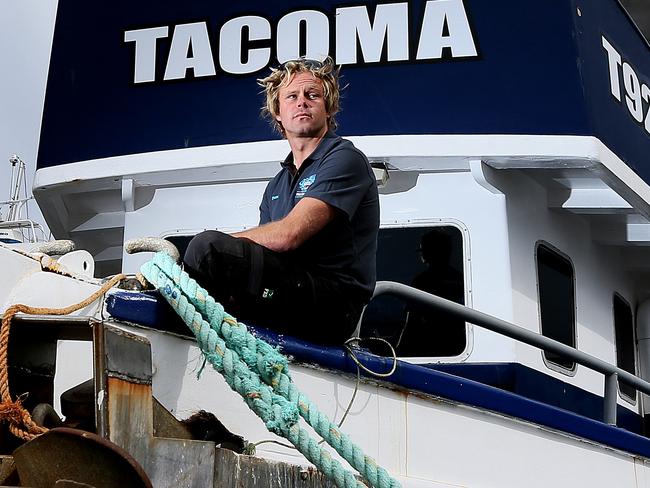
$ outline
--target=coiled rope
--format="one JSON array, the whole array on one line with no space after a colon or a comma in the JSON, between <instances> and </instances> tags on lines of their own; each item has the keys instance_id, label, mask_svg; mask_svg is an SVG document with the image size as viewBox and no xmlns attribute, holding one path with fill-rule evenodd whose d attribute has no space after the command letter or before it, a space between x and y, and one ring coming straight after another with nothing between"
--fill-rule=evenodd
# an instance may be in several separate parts
<instances>
[{"instance_id":1,"label":"coiled rope","mask_svg":"<svg viewBox=\"0 0 650 488\"><path fill-rule=\"evenodd\" d=\"M9 422L9 431L17 437L28 441L49 430L36 424L29 413L22 405L22 396L13 401L10 394L8 371L8 350L11 322L14 316L18 313L46 315L67 315L89 305L102 296L110 289L127 276L121 274L113 277L92 294L81 302L62 308L33 307L22 304L15 304L6 309L3 315L0 331L0 420Z\"/></svg>"},{"instance_id":2,"label":"coiled rope","mask_svg":"<svg viewBox=\"0 0 650 488\"><path fill-rule=\"evenodd\" d=\"M370 457L366 455L302 393L297 388L290 378L286 358L270 345L248 332L246 326L235 319L167 255L163 253L157 253L152 260L144 264L141 270L146 279L158 287L162 294L192 331L205 357L224 378L231 388L239 393L247 404L265 423L269 430L288 439L306 458L341 488L359 488L364 486L351 472L345 469L304 430L298 424L298 416L302 416L310 426L375 488L397 488L401 485L394 479Z\"/></svg>"}]
</instances>

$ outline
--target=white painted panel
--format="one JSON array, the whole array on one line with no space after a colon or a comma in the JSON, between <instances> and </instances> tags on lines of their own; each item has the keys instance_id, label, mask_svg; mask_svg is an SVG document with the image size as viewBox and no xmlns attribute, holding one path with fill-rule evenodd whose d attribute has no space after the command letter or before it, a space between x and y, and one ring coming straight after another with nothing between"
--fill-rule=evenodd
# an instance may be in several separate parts
<instances>
[{"instance_id":1,"label":"white painted panel","mask_svg":"<svg viewBox=\"0 0 650 488\"><path fill-rule=\"evenodd\" d=\"M125 213L124 240L145 236L161 236L172 235L177 232L183 235L192 235L207 229L217 229L229 232L257 225L259 221L259 207L266 184L265 180L256 182L228 183L213 185L164 188L157 189L150 204L135 211ZM127 272L135 272L151 255L146 253L138 255L124 255L123 269Z\"/></svg>"},{"instance_id":2,"label":"white painted panel","mask_svg":"<svg viewBox=\"0 0 650 488\"><path fill-rule=\"evenodd\" d=\"M636 299L633 279L625 265L621 249L617 247L600 245L592 240L592 228L589 221L585 216L547 209L547 190L536 181L524 174L503 172L500 188L507 194L507 213L510 242L514 323L536 332L542 332L538 304L537 273L535 259L535 248L537 241L548 243L570 259L575 272L576 308L576 345L581 350L616 365L613 318L613 296L616 291L632 303ZM545 364L541 351L523 344L517 344L517 361L602 396L604 381L602 375L580 365L570 376L552 370ZM620 404L637 409L621 399Z\"/></svg>"},{"instance_id":3,"label":"white painted panel","mask_svg":"<svg viewBox=\"0 0 650 488\"><path fill-rule=\"evenodd\" d=\"M35 260L4 247L0 245L0 259L2 276L3 278L0 282L0 312L2 312L9 306L15 302L10 299L13 290L18 284L22 280L29 275L40 271L41 267L39 262Z\"/></svg>"},{"instance_id":4,"label":"white painted panel","mask_svg":"<svg viewBox=\"0 0 650 488\"><path fill-rule=\"evenodd\" d=\"M57 344L57 353L54 383L54 407L58 414L62 417L60 396L67 390L93 377L93 345L91 341L59 341Z\"/></svg>"},{"instance_id":5,"label":"white painted panel","mask_svg":"<svg viewBox=\"0 0 650 488\"><path fill-rule=\"evenodd\" d=\"M434 405L429 401L411 397L408 404L409 426L409 452L408 475L466 486L510 488L587 487L636 487L634 458L623 454L527 424L465 407L439 403Z\"/></svg>"},{"instance_id":6,"label":"white painted panel","mask_svg":"<svg viewBox=\"0 0 650 488\"><path fill-rule=\"evenodd\" d=\"M467 304L473 308L508 321L512 320L512 301L509 252L509 239L504 196L490 192L475 181L470 172L466 172L421 174L415 187L405 192L386 195L381 195L381 225L424 225L434 223L436 219L442 219L446 222L457 221L468 229L468 234L463 236L471 260L466 280L471 292ZM480 328L473 327L474 345L469 360L477 362L514 361L514 346L511 340Z\"/></svg>"},{"instance_id":7,"label":"white painted panel","mask_svg":"<svg viewBox=\"0 0 650 488\"><path fill-rule=\"evenodd\" d=\"M405 487L428 488L447 486L517 488L522 487L626 487L647 486L648 466L635 461L633 456L587 441L514 419L445 401L402 394L374 385L363 383L342 429L370 455L400 479ZM180 418L187 417L195 410L204 409L215 412L227 427L252 442L270 439L281 440L269 433L242 401L208 365L198 381L195 377L202 360L191 343L168 335L148 333L154 348L154 395ZM355 376L330 373L311 367L291 365L292 375L297 385L319 408L333 419L340 419L352 396ZM274 459L300 463L306 462L297 452L272 444L259 444L258 455Z\"/></svg>"}]
</instances>

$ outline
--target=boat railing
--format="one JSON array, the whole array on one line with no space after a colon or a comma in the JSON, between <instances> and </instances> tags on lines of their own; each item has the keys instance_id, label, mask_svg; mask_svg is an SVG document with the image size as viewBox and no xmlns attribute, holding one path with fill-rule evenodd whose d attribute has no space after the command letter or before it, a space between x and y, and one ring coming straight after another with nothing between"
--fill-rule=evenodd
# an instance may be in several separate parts
<instances>
[{"instance_id":1,"label":"boat railing","mask_svg":"<svg viewBox=\"0 0 650 488\"><path fill-rule=\"evenodd\" d=\"M28 198L20 198L16 200L5 200L4 202L0 202L0 207L4 207L6 205L10 206L13 205L18 205L19 210L23 208L29 201L34 199L34 197L30 197Z\"/></svg>"},{"instance_id":2,"label":"boat railing","mask_svg":"<svg viewBox=\"0 0 650 488\"><path fill-rule=\"evenodd\" d=\"M41 225L29 219L20 219L18 220L0 221L0 229L12 229L20 231L27 229L27 241L32 243L39 242L39 237L37 230L40 234L41 240L47 240L45 231Z\"/></svg>"},{"instance_id":3,"label":"boat railing","mask_svg":"<svg viewBox=\"0 0 650 488\"><path fill-rule=\"evenodd\" d=\"M604 375L604 395L603 422L612 425L616 425L617 412L617 398L618 382L621 381L633 387L640 392L650 395L650 383L624 370L598 358L550 338L498 318L404 284L388 281L378 281L372 298L382 295L392 295L428 308L443 310L449 314L461 318L465 321L541 349L548 352L552 352L587 367Z\"/></svg>"}]
</instances>

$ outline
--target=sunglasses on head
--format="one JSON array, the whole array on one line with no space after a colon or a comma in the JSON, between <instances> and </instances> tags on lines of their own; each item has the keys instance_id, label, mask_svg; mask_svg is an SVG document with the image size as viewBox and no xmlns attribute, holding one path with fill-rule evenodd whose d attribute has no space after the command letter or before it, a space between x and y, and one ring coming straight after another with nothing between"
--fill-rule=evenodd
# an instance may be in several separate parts
<instances>
[{"instance_id":1,"label":"sunglasses on head","mask_svg":"<svg viewBox=\"0 0 650 488\"><path fill-rule=\"evenodd\" d=\"M296 63L301 64L310 69L319 69L323 67L324 63L320 61L312 59L308 59L301 56L300 58L289 60L279 65L278 69L280 70L284 69L290 63Z\"/></svg>"}]
</instances>

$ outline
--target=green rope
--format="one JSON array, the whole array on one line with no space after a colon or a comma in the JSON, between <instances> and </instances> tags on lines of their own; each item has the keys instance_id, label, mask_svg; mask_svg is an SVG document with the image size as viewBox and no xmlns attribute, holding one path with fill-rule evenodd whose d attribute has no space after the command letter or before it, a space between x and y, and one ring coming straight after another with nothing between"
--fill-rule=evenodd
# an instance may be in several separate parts
<instances>
[{"instance_id":1,"label":"green rope","mask_svg":"<svg viewBox=\"0 0 650 488\"><path fill-rule=\"evenodd\" d=\"M298 426L298 415L302 416L312 428L364 477L373 486L379 488L399 488L399 483L395 480L371 458L364 453L304 395L300 392L290 378L286 358L269 344L251 334L244 324L238 322L166 254L158 252L153 260L142 266L142 274L158 288L195 335L203 353L216 370L223 374L228 384L243 397L247 404L265 423L269 430L288 439L301 453L339 486L348 488L362 486L351 473L347 471L312 439L309 434Z\"/></svg>"}]
</instances>

